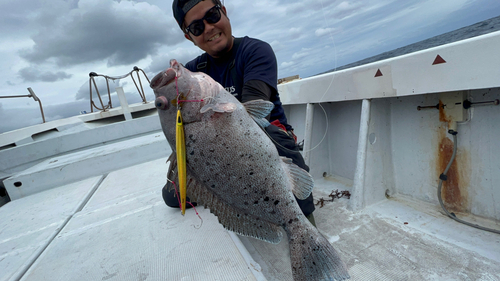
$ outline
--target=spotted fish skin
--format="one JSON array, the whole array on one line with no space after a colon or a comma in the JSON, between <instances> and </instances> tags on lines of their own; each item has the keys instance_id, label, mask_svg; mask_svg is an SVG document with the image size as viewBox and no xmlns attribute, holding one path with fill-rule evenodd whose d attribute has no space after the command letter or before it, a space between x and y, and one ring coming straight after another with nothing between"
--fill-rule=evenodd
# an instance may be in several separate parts
<instances>
[{"instance_id":1,"label":"spotted fish skin","mask_svg":"<svg viewBox=\"0 0 500 281\"><path fill-rule=\"evenodd\" d=\"M278 243L282 237L281 228L285 230L288 236L294 280L343 280L349 278L346 268L333 247L304 216L295 199L294 194L300 199L305 199L312 191L313 181L309 174L292 163L290 159L280 157L273 143L256 122L269 114L273 107L272 103L264 101L252 101L242 104L206 74L190 72L173 59L169 68L155 76L150 85L154 91L161 124L165 135L173 151L171 170L175 170L175 129L177 105L177 98L192 102L181 102L181 110L184 123L188 180L188 196L194 201L209 208L218 218L220 223L226 228L237 233L257 238L272 243Z\"/></svg>"}]
</instances>

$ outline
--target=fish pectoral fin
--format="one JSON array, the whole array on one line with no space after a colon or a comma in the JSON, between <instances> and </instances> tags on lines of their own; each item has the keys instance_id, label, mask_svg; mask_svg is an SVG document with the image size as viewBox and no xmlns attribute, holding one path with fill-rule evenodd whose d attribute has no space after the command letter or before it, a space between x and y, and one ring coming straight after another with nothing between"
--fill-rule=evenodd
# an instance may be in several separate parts
<instances>
[{"instance_id":1,"label":"fish pectoral fin","mask_svg":"<svg viewBox=\"0 0 500 281\"><path fill-rule=\"evenodd\" d=\"M210 110L220 113L229 113L234 111L237 109L237 105L234 103L228 102L226 103L211 103L207 104L201 108L200 113L204 113Z\"/></svg>"},{"instance_id":2,"label":"fish pectoral fin","mask_svg":"<svg viewBox=\"0 0 500 281\"><path fill-rule=\"evenodd\" d=\"M272 102L266 101L260 99L258 100L254 100L243 103L243 105L249 114L255 119L260 119L264 118L269 115L274 107L274 105Z\"/></svg>"},{"instance_id":3,"label":"fish pectoral fin","mask_svg":"<svg viewBox=\"0 0 500 281\"><path fill-rule=\"evenodd\" d=\"M312 176L306 171L294 164L292 160L285 157L281 157L283 166L288 175L291 180L292 184L292 192L298 199L303 200L307 198L311 194L314 184Z\"/></svg>"}]
</instances>

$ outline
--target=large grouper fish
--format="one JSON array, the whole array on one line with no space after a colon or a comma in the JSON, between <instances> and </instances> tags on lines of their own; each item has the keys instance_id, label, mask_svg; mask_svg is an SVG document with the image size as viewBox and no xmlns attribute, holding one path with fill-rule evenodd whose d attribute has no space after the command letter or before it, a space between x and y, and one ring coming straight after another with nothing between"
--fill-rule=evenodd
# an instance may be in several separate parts
<instances>
[{"instance_id":1,"label":"large grouper fish","mask_svg":"<svg viewBox=\"0 0 500 281\"><path fill-rule=\"evenodd\" d=\"M175 60L170 60L170 68L155 76L150 85L153 89L156 97L155 101L163 131L173 151L169 175L175 170L176 138L176 121L177 103L179 99L184 126L187 169L187 193L190 199L210 209L225 228L239 234L256 238L272 243L278 243L282 237L282 228L286 231L289 242L293 276L295 281L328 280L344 280L349 278L346 268L335 249L304 216L293 195L300 199L308 198L313 186L312 177L305 171L297 166L289 159L280 157L274 144L258 123L265 123L264 119L274 107L272 103L261 100L252 101L242 104L219 84L206 74L190 72Z\"/></svg>"}]
</instances>

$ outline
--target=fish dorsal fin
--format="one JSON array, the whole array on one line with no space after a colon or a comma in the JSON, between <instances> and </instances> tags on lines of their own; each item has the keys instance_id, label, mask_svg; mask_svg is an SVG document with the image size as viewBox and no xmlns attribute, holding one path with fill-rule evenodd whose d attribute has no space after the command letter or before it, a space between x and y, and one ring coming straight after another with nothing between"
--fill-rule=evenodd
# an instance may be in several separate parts
<instances>
[{"instance_id":1,"label":"fish dorsal fin","mask_svg":"<svg viewBox=\"0 0 500 281\"><path fill-rule=\"evenodd\" d=\"M294 164L292 160L285 157L281 157L282 161L282 165L287 173L291 180L292 186L292 192L298 199L303 200L307 198L311 194L314 184L312 176L306 171Z\"/></svg>"},{"instance_id":2,"label":"fish dorsal fin","mask_svg":"<svg viewBox=\"0 0 500 281\"><path fill-rule=\"evenodd\" d=\"M188 169L187 174L187 195L191 200L199 205L203 205L205 208L209 208L212 213L217 216L219 221L225 228L238 234L251 237L275 244L280 242L283 235L280 227L252 215L245 213L244 211L232 206L207 189L203 184L199 183ZM177 173L176 160L174 155L170 165L168 175L170 180L177 180Z\"/></svg>"},{"instance_id":3,"label":"fish dorsal fin","mask_svg":"<svg viewBox=\"0 0 500 281\"><path fill-rule=\"evenodd\" d=\"M265 127L269 126L270 123L264 118L269 115L274 107L274 105L272 102L266 101L260 99L258 100L254 100L243 103L243 105L252 118L256 121L256 123L265 128Z\"/></svg>"}]
</instances>

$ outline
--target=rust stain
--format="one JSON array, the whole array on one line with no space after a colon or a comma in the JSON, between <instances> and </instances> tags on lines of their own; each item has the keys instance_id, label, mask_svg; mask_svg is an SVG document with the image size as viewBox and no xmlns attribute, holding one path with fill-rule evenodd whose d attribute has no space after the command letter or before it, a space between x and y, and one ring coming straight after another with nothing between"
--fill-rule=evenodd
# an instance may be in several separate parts
<instances>
[{"instance_id":1,"label":"rust stain","mask_svg":"<svg viewBox=\"0 0 500 281\"><path fill-rule=\"evenodd\" d=\"M447 181L443 181L443 184L441 194L444 204L449 211L462 212L470 212L468 190L470 183L470 163L467 150L459 149L457 155L450 168L447 174ZM440 139L438 153L438 163L437 167L438 176L443 173L452 157L454 145L452 140L448 138L444 130L440 129Z\"/></svg>"},{"instance_id":2,"label":"rust stain","mask_svg":"<svg viewBox=\"0 0 500 281\"><path fill-rule=\"evenodd\" d=\"M446 114L444 110L444 106L442 101L440 99L439 101L439 118L441 122L450 122L450 119Z\"/></svg>"}]
</instances>

